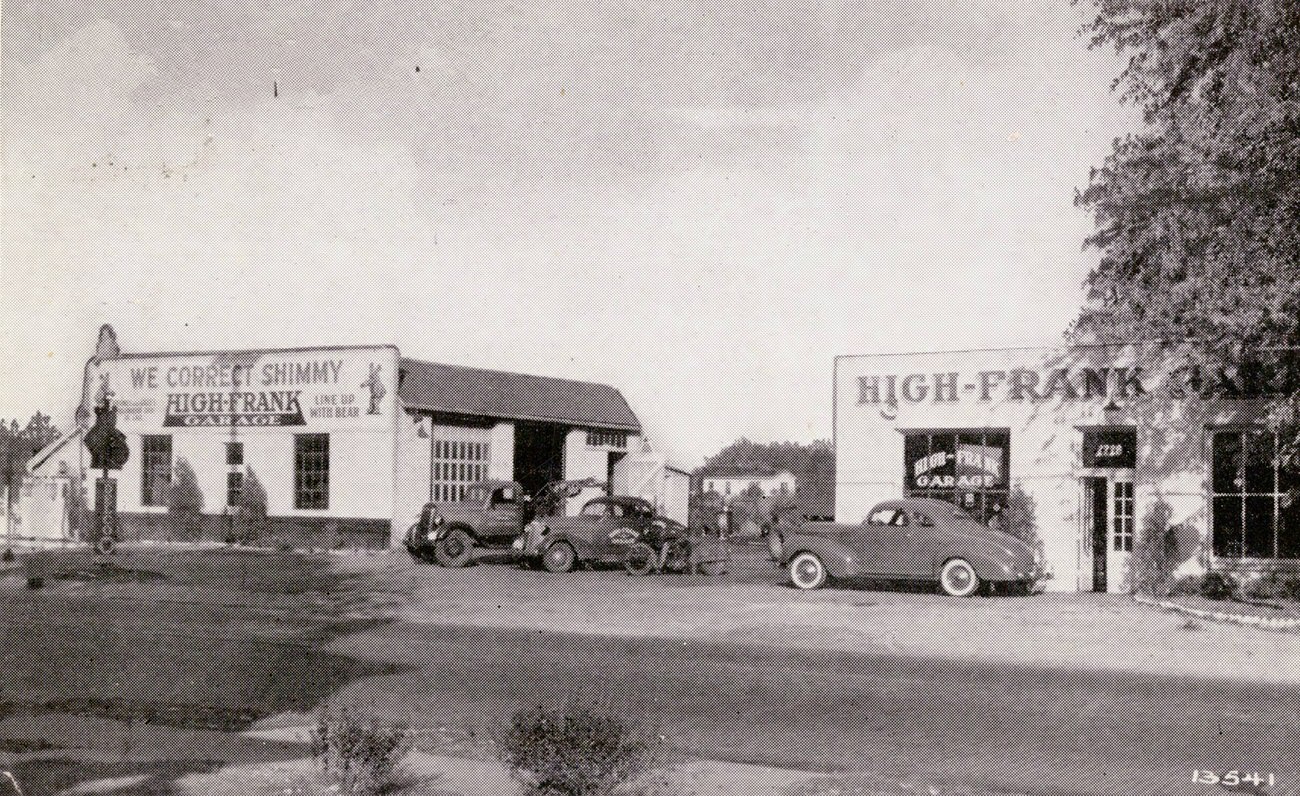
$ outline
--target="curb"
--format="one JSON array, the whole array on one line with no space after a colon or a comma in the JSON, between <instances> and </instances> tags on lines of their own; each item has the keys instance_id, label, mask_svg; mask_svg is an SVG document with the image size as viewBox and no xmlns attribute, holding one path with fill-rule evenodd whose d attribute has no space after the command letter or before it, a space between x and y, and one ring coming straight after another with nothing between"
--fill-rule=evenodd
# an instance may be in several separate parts
<instances>
[{"instance_id":1,"label":"curb","mask_svg":"<svg viewBox=\"0 0 1300 796\"><path fill-rule=\"evenodd\" d=\"M1267 617L1201 610L1182 605L1172 601L1156 599L1134 594L1133 600L1141 604L1216 622L1241 625L1282 632L1300 632L1300 619L1273 617Z\"/></svg>"}]
</instances>

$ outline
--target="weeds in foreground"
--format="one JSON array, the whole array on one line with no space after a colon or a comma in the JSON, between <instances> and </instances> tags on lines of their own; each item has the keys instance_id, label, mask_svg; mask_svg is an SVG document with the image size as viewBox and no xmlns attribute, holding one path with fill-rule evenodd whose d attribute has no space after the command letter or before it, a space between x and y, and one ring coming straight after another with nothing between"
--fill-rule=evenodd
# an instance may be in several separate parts
<instances>
[{"instance_id":1,"label":"weeds in foreground","mask_svg":"<svg viewBox=\"0 0 1300 796\"><path fill-rule=\"evenodd\" d=\"M312 734L311 751L322 778L342 796L378 796L395 792L411 782L402 765L402 760L411 749L411 738L408 728L402 724L389 724L356 715L346 707L336 711L322 711Z\"/></svg>"},{"instance_id":2,"label":"weeds in foreground","mask_svg":"<svg viewBox=\"0 0 1300 796\"><path fill-rule=\"evenodd\" d=\"M672 785L662 776L665 766L662 737L649 732L642 723L611 711L573 702L561 708L537 707L518 711L509 724L499 730L495 739L498 756L521 785L523 796L607 796L674 792Z\"/></svg>"}]
</instances>

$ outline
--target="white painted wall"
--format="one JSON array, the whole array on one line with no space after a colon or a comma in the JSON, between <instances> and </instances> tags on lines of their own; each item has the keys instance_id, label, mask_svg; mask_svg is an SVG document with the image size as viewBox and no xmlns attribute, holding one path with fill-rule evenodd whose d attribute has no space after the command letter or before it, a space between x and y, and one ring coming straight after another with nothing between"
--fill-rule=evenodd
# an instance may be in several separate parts
<instances>
[{"instance_id":1,"label":"white painted wall","mask_svg":"<svg viewBox=\"0 0 1300 796\"><path fill-rule=\"evenodd\" d=\"M513 458L515 443L515 424L510 422L499 422L491 430L489 440L491 458L489 468L490 477L499 480L513 480Z\"/></svg>"},{"instance_id":2,"label":"white painted wall","mask_svg":"<svg viewBox=\"0 0 1300 796\"><path fill-rule=\"evenodd\" d=\"M399 415L396 432L396 459L393 524L390 539L392 545L400 544L406 529L418 520L420 512L429 498L430 488L431 443L434 426L431 419L410 414L403 411Z\"/></svg>"},{"instance_id":3,"label":"white painted wall","mask_svg":"<svg viewBox=\"0 0 1300 796\"><path fill-rule=\"evenodd\" d=\"M279 516L394 519L395 465L398 352L392 345L283 351L226 352L170 356L132 355L88 366L85 396L88 406L94 405L105 374L118 410L118 428L125 434L132 456L117 475L120 511L164 513L165 508L142 505L142 437L147 434L171 435L173 464L183 458L194 468L204 499L204 513L219 513L226 508L226 475L233 469L226 464L226 443L233 440L244 443L244 470L252 469L267 490L269 515ZM269 391L294 392L303 413L302 424L263 427L254 425L165 425L176 408L173 396L224 395L232 392L257 394ZM294 435L305 433L328 433L330 451L329 508L321 511L294 508ZM371 392L366 383L375 371L383 391L375 414L369 414ZM311 374L304 383L285 383L290 368L311 367ZM214 386L193 386L193 377L196 372L215 373Z\"/></svg>"}]
</instances>

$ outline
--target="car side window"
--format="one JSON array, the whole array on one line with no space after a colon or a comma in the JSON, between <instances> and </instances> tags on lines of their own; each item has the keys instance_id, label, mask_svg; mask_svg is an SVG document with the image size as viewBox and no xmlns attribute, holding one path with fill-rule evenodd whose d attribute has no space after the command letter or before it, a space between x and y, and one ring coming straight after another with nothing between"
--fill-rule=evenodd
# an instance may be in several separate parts
<instances>
[{"instance_id":1,"label":"car side window","mask_svg":"<svg viewBox=\"0 0 1300 796\"><path fill-rule=\"evenodd\" d=\"M890 524L897 526L904 526L908 525L908 516L906 512L901 510L897 511Z\"/></svg>"},{"instance_id":2,"label":"car side window","mask_svg":"<svg viewBox=\"0 0 1300 796\"><path fill-rule=\"evenodd\" d=\"M607 512L607 508L606 504L600 503L589 503L582 509L581 514L583 516L594 517L601 517Z\"/></svg>"},{"instance_id":3,"label":"car side window","mask_svg":"<svg viewBox=\"0 0 1300 796\"><path fill-rule=\"evenodd\" d=\"M618 518L622 518L624 515L624 507L618 504L612 503L608 505L608 514L613 517Z\"/></svg>"},{"instance_id":4,"label":"car side window","mask_svg":"<svg viewBox=\"0 0 1300 796\"><path fill-rule=\"evenodd\" d=\"M868 519L868 523L874 525L886 525L891 524L897 512L893 509L881 509L871 514Z\"/></svg>"}]
</instances>

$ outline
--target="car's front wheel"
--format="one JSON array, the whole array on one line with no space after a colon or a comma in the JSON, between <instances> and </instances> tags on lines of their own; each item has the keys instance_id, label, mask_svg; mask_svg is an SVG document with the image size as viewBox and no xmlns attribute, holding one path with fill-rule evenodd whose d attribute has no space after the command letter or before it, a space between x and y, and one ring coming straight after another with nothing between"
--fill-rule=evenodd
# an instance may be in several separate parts
<instances>
[{"instance_id":1,"label":"car's front wheel","mask_svg":"<svg viewBox=\"0 0 1300 796\"><path fill-rule=\"evenodd\" d=\"M824 563L818 556L810 552L803 552L798 554L790 561L788 569L791 584L797 588L804 590L810 590L820 588L826 583L828 576Z\"/></svg>"},{"instance_id":2,"label":"car's front wheel","mask_svg":"<svg viewBox=\"0 0 1300 796\"><path fill-rule=\"evenodd\" d=\"M981 582L972 565L964 559L956 558L945 563L940 573L940 586L945 594L955 597L969 597L976 593L981 586Z\"/></svg>"},{"instance_id":3,"label":"car's front wheel","mask_svg":"<svg viewBox=\"0 0 1300 796\"><path fill-rule=\"evenodd\" d=\"M459 568L468 565L473 557L473 541L465 531L458 529L453 529L437 542L434 553L436 561L442 566L450 568Z\"/></svg>"},{"instance_id":4,"label":"car's front wheel","mask_svg":"<svg viewBox=\"0 0 1300 796\"><path fill-rule=\"evenodd\" d=\"M625 570L632 575L646 575L654 572L658 565L658 554L650 545L644 542L638 541L629 546L625 555Z\"/></svg>"},{"instance_id":5,"label":"car's front wheel","mask_svg":"<svg viewBox=\"0 0 1300 796\"><path fill-rule=\"evenodd\" d=\"M560 541L547 548L542 559L543 566L548 572L557 573L566 573L572 571L576 563L576 554L572 546L566 542Z\"/></svg>"}]
</instances>

